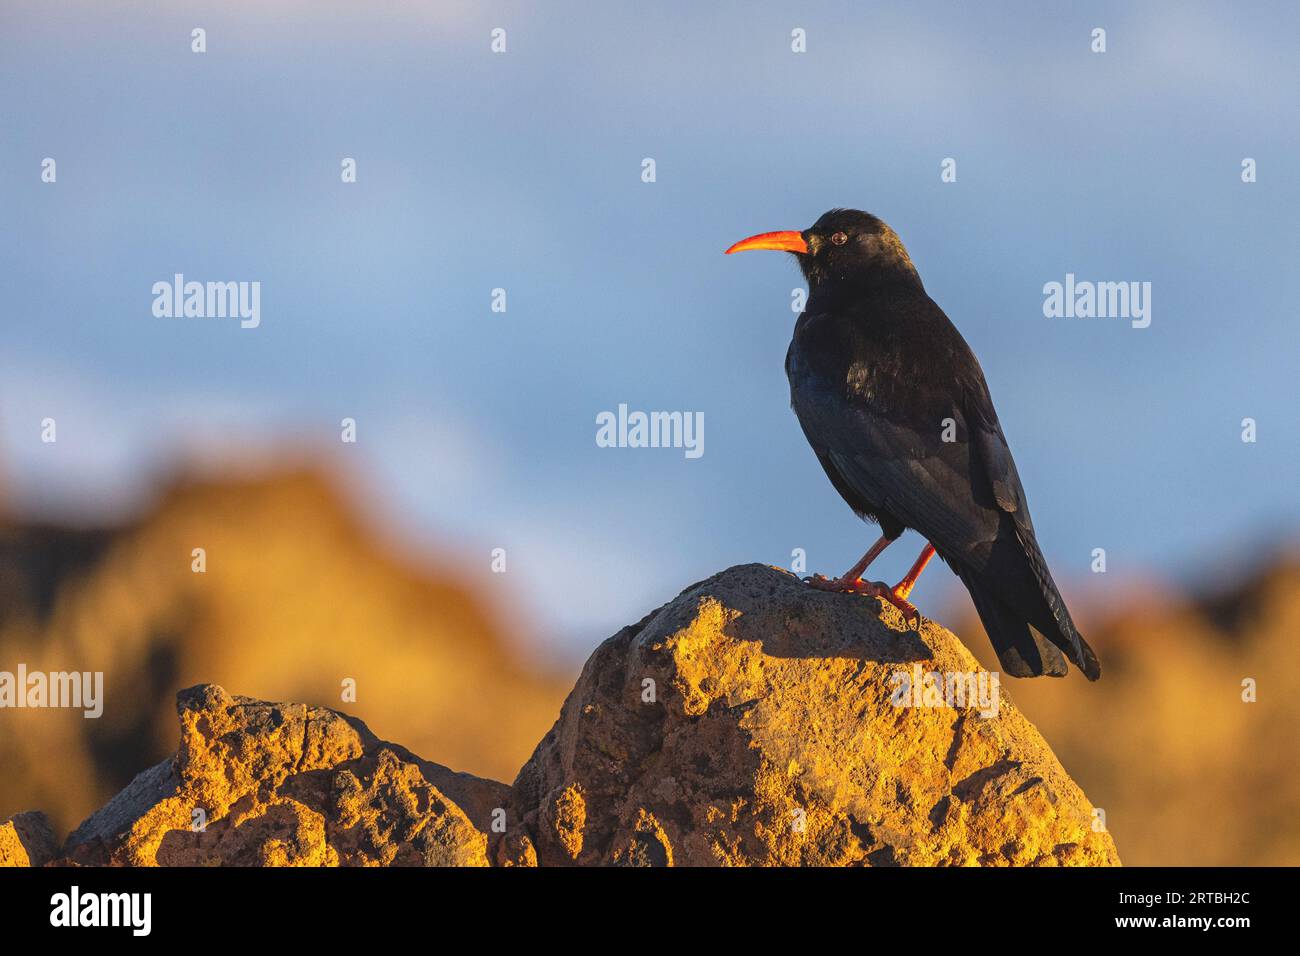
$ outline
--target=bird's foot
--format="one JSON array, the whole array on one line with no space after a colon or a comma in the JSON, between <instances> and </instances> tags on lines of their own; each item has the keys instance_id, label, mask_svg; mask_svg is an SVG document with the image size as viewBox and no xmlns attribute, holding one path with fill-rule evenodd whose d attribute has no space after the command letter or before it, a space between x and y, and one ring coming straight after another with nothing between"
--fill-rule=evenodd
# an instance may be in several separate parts
<instances>
[{"instance_id":1,"label":"bird's foot","mask_svg":"<svg viewBox=\"0 0 1300 956\"><path fill-rule=\"evenodd\" d=\"M910 586L904 589L901 585L891 588L882 582L859 582L866 587L861 588L859 593L866 593L879 598L889 603L899 610L907 621L914 624L919 623L921 617L917 608L906 600L911 590Z\"/></svg>"},{"instance_id":2,"label":"bird's foot","mask_svg":"<svg viewBox=\"0 0 1300 956\"><path fill-rule=\"evenodd\" d=\"M815 574L805 580L809 585L823 591L843 593L856 593L857 588L865 583L858 577L841 576L831 580L820 574Z\"/></svg>"},{"instance_id":3,"label":"bird's foot","mask_svg":"<svg viewBox=\"0 0 1300 956\"><path fill-rule=\"evenodd\" d=\"M821 575L814 575L806 580L809 585L820 590L843 593L861 594L876 597L888 602L898 609L909 622L919 622L920 614L916 607L906 600L913 588L906 581L893 588L881 582L872 582L859 578L851 580L843 576L833 579L829 579Z\"/></svg>"}]
</instances>

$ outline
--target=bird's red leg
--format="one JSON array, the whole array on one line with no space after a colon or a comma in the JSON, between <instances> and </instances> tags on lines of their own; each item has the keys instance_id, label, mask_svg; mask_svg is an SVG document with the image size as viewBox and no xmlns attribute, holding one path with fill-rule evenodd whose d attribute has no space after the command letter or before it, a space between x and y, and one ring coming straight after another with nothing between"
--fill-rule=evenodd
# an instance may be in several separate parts
<instances>
[{"instance_id":1,"label":"bird's red leg","mask_svg":"<svg viewBox=\"0 0 1300 956\"><path fill-rule=\"evenodd\" d=\"M819 576L809 579L810 585L826 590L863 594L877 597L892 604L910 621L920 620L919 611L907 601L920 575L935 553L933 546L928 543L902 580L893 589L882 583L861 580L860 575L872 561L891 541L883 536L855 566L839 578L832 581Z\"/></svg>"},{"instance_id":2,"label":"bird's red leg","mask_svg":"<svg viewBox=\"0 0 1300 956\"><path fill-rule=\"evenodd\" d=\"M910 594L920 575L935 553L934 546L928 543L905 576L893 590L894 594L901 599L905 600Z\"/></svg>"},{"instance_id":3,"label":"bird's red leg","mask_svg":"<svg viewBox=\"0 0 1300 956\"><path fill-rule=\"evenodd\" d=\"M838 578L831 580L817 574L807 580L814 587L829 591L852 592L861 590L865 583L861 581L861 575L874 560L894 540L882 535L855 565Z\"/></svg>"},{"instance_id":4,"label":"bird's red leg","mask_svg":"<svg viewBox=\"0 0 1300 956\"><path fill-rule=\"evenodd\" d=\"M902 580L892 589L881 586L874 592L877 596L891 603L903 613L904 617L910 621L920 620L919 611L907 600L920 575L935 553L934 547L928 543Z\"/></svg>"}]
</instances>

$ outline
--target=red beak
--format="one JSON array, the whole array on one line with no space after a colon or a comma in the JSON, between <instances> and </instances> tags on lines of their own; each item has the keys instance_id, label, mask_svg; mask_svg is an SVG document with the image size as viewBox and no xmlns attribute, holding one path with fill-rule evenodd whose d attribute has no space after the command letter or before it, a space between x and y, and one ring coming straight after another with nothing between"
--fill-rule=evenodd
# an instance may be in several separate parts
<instances>
[{"instance_id":1,"label":"red beak","mask_svg":"<svg viewBox=\"0 0 1300 956\"><path fill-rule=\"evenodd\" d=\"M799 231L776 231L755 235L737 242L726 250L726 254L751 250L778 250L804 254L808 253L808 247Z\"/></svg>"}]
</instances>

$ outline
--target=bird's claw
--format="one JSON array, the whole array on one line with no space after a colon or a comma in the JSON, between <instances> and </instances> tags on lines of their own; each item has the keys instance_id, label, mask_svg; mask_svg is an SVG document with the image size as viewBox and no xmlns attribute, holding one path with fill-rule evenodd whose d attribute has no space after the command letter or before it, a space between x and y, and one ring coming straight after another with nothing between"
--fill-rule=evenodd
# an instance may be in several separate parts
<instances>
[{"instance_id":1,"label":"bird's claw","mask_svg":"<svg viewBox=\"0 0 1300 956\"><path fill-rule=\"evenodd\" d=\"M852 581L845 577L831 579L819 574L815 574L803 580L808 584L817 589L830 592L845 593L853 593L856 585L863 583L860 579Z\"/></svg>"},{"instance_id":2,"label":"bird's claw","mask_svg":"<svg viewBox=\"0 0 1300 956\"><path fill-rule=\"evenodd\" d=\"M917 608L908 601L904 595L900 593L898 588L891 588L881 582L871 582L870 590L865 590L861 593L869 593L876 597L893 605L910 624L919 624L920 614Z\"/></svg>"},{"instance_id":3,"label":"bird's claw","mask_svg":"<svg viewBox=\"0 0 1300 956\"><path fill-rule=\"evenodd\" d=\"M820 590L842 593L859 594L876 597L893 605L903 616L910 623L919 625L921 616L917 608L906 600L911 588L904 590L902 585L892 588L881 582L866 581L860 578L851 581L844 577L829 579L824 576L816 574L804 580L811 586Z\"/></svg>"}]
</instances>

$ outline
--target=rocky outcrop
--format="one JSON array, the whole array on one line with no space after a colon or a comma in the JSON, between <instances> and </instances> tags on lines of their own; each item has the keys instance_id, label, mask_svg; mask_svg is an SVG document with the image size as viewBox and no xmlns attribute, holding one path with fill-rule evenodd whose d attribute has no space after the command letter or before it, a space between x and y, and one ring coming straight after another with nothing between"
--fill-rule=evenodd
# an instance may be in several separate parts
<instances>
[{"instance_id":1,"label":"rocky outcrop","mask_svg":"<svg viewBox=\"0 0 1300 956\"><path fill-rule=\"evenodd\" d=\"M43 866L58 856L58 846L50 823L43 813L33 811L17 814L0 824L0 867L36 867Z\"/></svg>"},{"instance_id":2,"label":"rocky outcrop","mask_svg":"<svg viewBox=\"0 0 1300 956\"><path fill-rule=\"evenodd\" d=\"M892 607L874 599L812 590L784 571L748 564L709 578L603 643L590 658L557 719L511 786L449 770L375 737L360 721L328 709L234 697L215 685L194 686L177 696L182 738L176 756L146 771L68 837L63 862L87 865L874 865L1119 865L1116 848L1087 799L1038 733L955 636L929 621L911 629ZM20 864L46 862L51 849L16 819L0 830L0 853Z\"/></svg>"},{"instance_id":3,"label":"rocky outcrop","mask_svg":"<svg viewBox=\"0 0 1300 956\"><path fill-rule=\"evenodd\" d=\"M895 610L878 600L814 591L786 572L752 564L731 569L688 589L667 605L603 643L587 663L557 722L518 775L507 814L515 823L493 848L498 862L550 865L1118 865L1117 851L1109 835L1094 827L1094 810L1037 732L951 633L928 621L912 632ZM956 690L977 691L983 678L986 700L959 699Z\"/></svg>"},{"instance_id":4,"label":"rocky outcrop","mask_svg":"<svg viewBox=\"0 0 1300 956\"><path fill-rule=\"evenodd\" d=\"M200 685L177 695L182 737L177 756L146 771L69 836L66 849L69 862L82 864L287 866L382 865L487 866L485 825L494 805L504 805L505 787L422 760L403 748L377 739L360 721L327 709L233 697L216 685Z\"/></svg>"}]
</instances>

